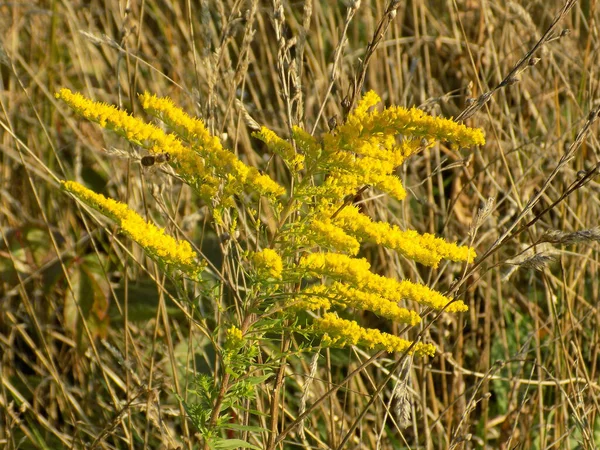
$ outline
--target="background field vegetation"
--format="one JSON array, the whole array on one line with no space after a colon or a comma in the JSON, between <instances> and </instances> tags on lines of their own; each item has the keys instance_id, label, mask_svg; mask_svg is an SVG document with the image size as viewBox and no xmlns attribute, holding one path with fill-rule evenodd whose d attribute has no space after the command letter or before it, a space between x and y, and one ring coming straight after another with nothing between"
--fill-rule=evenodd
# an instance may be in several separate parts
<instances>
[{"instance_id":1,"label":"background field vegetation","mask_svg":"<svg viewBox=\"0 0 600 450\"><path fill-rule=\"evenodd\" d=\"M364 88L375 90L388 105L419 106L433 115L457 116L491 90L491 99L465 122L485 130L487 142L482 148L459 149L440 144L412 158L399 172L410 195L402 204L367 190L361 200L372 217L475 246L480 255L494 249L466 278L462 265L446 264L437 269L425 268L375 246L362 249L378 273L418 280L445 292L461 280L458 292L471 309L462 315L445 315L429 329L428 339L439 347L436 357L416 361L392 377L344 448L412 448L593 449L600 445L600 326L598 129L589 113L600 104L598 10L596 0L577 2L561 15L565 3L558 1L401 1L371 56L368 47L390 5L382 0L363 1L348 25L345 45L339 46L351 2L323 1L134 1L0 2L0 448L197 448L198 440L177 396L195 402L192 374L214 371L212 344L191 324L185 303L172 302L173 289L154 264L112 227L92 219L61 191L54 177L77 180L98 192L145 208L144 212L199 245L218 267L221 261L219 239L206 226L208 218L202 206L167 173L143 171L133 150L122 140L75 116L53 96L62 86L140 114L135 94L146 91L170 97L183 109L202 118L241 159L285 183L286 171L269 159L251 131L239 102L255 121L287 137L289 121L299 118L318 135L328 129L328 119L344 120L344 101L366 61ZM292 432L283 443L284 448L337 448L356 417L388 374L393 354L380 358L318 407L305 423L306 441ZM313 401L371 356L357 349L330 351L318 363L307 402ZM289 360L281 425L293 421L311 365L309 356ZM558 18L546 40L514 76L506 77ZM217 310L187 293L201 308L194 313L216 318ZM267 382L257 390L258 404L272 386ZM487 205L487 216L474 230L477 213ZM372 327L380 325L374 316L365 318ZM254 443L251 430L243 436ZM577 141L580 130L590 131Z\"/></svg>"}]
</instances>

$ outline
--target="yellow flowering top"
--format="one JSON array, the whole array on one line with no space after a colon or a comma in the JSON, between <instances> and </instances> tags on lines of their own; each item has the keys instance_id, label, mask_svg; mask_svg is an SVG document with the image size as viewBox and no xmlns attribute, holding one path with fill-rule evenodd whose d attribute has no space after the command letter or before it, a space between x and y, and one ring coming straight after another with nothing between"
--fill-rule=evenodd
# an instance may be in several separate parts
<instances>
[{"instance_id":1,"label":"yellow flowering top","mask_svg":"<svg viewBox=\"0 0 600 450\"><path fill-rule=\"evenodd\" d=\"M187 241L178 240L168 235L161 229L152 224L145 221L141 216L124 204L96 193L78 183L71 181L62 181L62 187L85 203L117 222L127 236L134 240L150 254L156 257L165 263L174 265L178 267L192 275L196 275L201 270L201 266L195 261L197 256Z\"/></svg>"},{"instance_id":2,"label":"yellow flowering top","mask_svg":"<svg viewBox=\"0 0 600 450\"><path fill-rule=\"evenodd\" d=\"M476 255L474 249L383 222L376 222L353 206L340 207L365 186L371 186L401 201L408 194L395 172L410 156L433 145L435 140L445 140L460 146L484 145L483 132L444 118L433 117L416 108L391 107L380 109L374 108L382 100L373 92L367 92L342 124L322 136L316 137L299 127L293 127L290 142L265 127L252 134L283 160L289 169L289 202L285 205L277 199L287 191L270 177L243 163L235 153L224 148L220 139L211 134L201 119L188 115L168 98L162 98L146 92L138 97L144 110L162 121L172 133L168 133L113 106L91 100L63 88L56 95L82 116L122 135L131 142L144 147L151 153L169 152L169 163L187 184L191 184L202 198L209 200L215 227L232 226L227 219L244 208L250 215L258 237L267 228L256 198L243 195L250 189L269 198L259 200L269 205L269 222L281 224L275 232L269 227L270 242L288 254L302 255L293 271L286 267L285 289L282 282L284 268L280 251L269 248L251 254L248 259L256 274L257 294L266 297L270 293L295 292L284 303L285 308L319 311L322 316L314 321L310 329L322 335L324 344L336 346L356 345L393 352L409 351L418 355L434 355L434 345L413 342L373 329L362 328L357 322L340 318L330 310L367 310L393 322L414 326L421 322L420 314L400 306L399 302L406 299L437 310L460 312L469 309L462 301L456 301L424 285L374 274L366 259L355 258L364 242L382 245L422 264L437 267L442 259L472 263ZM174 239L123 204L95 193L74 182L63 182L64 189L117 222L123 231L157 259L192 273L201 270L189 242ZM244 343L244 336L239 328L232 326L226 330L225 346L233 358ZM305 276L322 279L322 284L301 288Z\"/></svg>"},{"instance_id":3,"label":"yellow flowering top","mask_svg":"<svg viewBox=\"0 0 600 450\"><path fill-rule=\"evenodd\" d=\"M345 123L339 126L333 131L324 135L320 145L299 129L294 130L294 137L309 159L308 166L314 163L329 175L319 193L332 198L353 194L361 186L370 185L400 200L407 195L400 181L394 174L395 169L414 153L432 145L434 139L449 141L461 146L472 145L481 145L485 143L483 132L447 119L431 116L416 108L389 107L381 111L370 109L381 101L375 92L371 91L366 93L358 103L354 111L349 114ZM402 136L399 144L396 136Z\"/></svg>"},{"instance_id":4,"label":"yellow flowering top","mask_svg":"<svg viewBox=\"0 0 600 450\"><path fill-rule=\"evenodd\" d=\"M86 119L97 123L102 127L112 130L124 136L128 141L146 148L152 153L159 153L168 152L171 157L170 163L176 167L179 174L188 181L201 184L205 193L210 197L217 192L218 181L207 172L204 161L199 155L184 145L178 137L172 134L168 134L156 126L145 122L112 105L90 100L79 93L74 93L64 87L56 94L56 98L61 99L76 112Z\"/></svg>"},{"instance_id":5,"label":"yellow flowering top","mask_svg":"<svg viewBox=\"0 0 600 450\"><path fill-rule=\"evenodd\" d=\"M352 321L339 318L335 313L325 313L322 318L315 320L313 327L316 331L323 334L323 341L325 345L329 345L337 347L344 347L350 345L358 345L377 350L385 350L388 352L405 352L413 343L409 341L387 333L382 332L376 329L370 329L360 326L356 321ZM435 353L435 346L431 344L416 343L408 353L420 356L433 356Z\"/></svg>"},{"instance_id":6,"label":"yellow flowering top","mask_svg":"<svg viewBox=\"0 0 600 450\"><path fill-rule=\"evenodd\" d=\"M392 106L380 111L374 110L369 112L369 109L378 104L381 100L375 92L369 91L362 98L355 109L348 117L347 121L337 130L340 135L347 138L351 136L371 136L379 134L388 135L400 135L420 138L443 140L451 142L461 146L482 145L486 142L482 130L468 127L453 120L431 116L419 109L414 107L408 109L397 106Z\"/></svg>"},{"instance_id":7,"label":"yellow flowering top","mask_svg":"<svg viewBox=\"0 0 600 450\"><path fill-rule=\"evenodd\" d=\"M252 260L259 275L277 279L282 279L283 263L281 258L277 252L268 248L253 254Z\"/></svg>"}]
</instances>

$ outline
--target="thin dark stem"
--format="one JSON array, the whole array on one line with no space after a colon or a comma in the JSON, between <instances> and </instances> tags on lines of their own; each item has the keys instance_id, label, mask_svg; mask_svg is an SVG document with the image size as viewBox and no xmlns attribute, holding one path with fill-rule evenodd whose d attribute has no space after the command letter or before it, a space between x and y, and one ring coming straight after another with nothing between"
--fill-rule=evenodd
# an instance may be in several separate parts
<instances>
[{"instance_id":1,"label":"thin dark stem","mask_svg":"<svg viewBox=\"0 0 600 450\"><path fill-rule=\"evenodd\" d=\"M463 121L472 116L488 102L497 91L518 81L518 75L530 65L535 63L533 56L539 49L551 39L554 30L557 25L575 4L578 0L567 0L566 3L542 36L536 43L516 64L504 79L496 86L492 89L482 94L469 105L456 117L456 121Z\"/></svg>"}]
</instances>

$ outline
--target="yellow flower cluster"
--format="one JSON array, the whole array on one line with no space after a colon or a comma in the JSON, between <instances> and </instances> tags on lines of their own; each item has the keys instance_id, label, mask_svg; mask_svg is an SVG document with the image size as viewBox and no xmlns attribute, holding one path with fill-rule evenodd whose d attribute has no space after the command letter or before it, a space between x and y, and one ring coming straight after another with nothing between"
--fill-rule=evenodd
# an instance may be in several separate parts
<instances>
[{"instance_id":1,"label":"yellow flower cluster","mask_svg":"<svg viewBox=\"0 0 600 450\"><path fill-rule=\"evenodd\" d=\"M327 311L331 308L332 304L344 307L350 307L359 310L367 310L398 323L405 323L413 326L421 322L421 318L417 313L398 306L397 302L388 299L369 292L364 292L352 287L338 282L336 282L329 286L323 285L317 285L311 286L303 290L289 302L290 307L297 309L310 310L314 311L320 309Z\"/></svg>"},{"instance_id":2,"label":"yellow flower cluster","mask_svg":"<svg viewBox=\"0 0 600 450\"><path fill-rule=\"evenodd\" d=\"M321 309L326 311L330 309L332 305L332 301L334 299L329 286L323 285L313 285L303 290L295 296L290 299L287 305L295 310L300 310L315 311Z\"/></svg>"},{"instance_id":3,"label":"yellow flower cluster","mask_svg":"<svg viewBox=\"0 0 600 450\"><path fill-rule=\"evenodd\" d=\"M394 136L381 137L375 136L360 138L356 136L346 136L339 133L333 134L329 133L323 137L323 150L322 157L318 164L329 172L329 176L325 183L326 191L330 197L341 197L353 193L363 185L371 185L399 199L404 199L406 193L399 179L393 174L395 169L402 163L409 152L408 148L417 145L408 140L400 146L396 146Z\"/></svg>"},{"instance_id":4,"label":"yellow flower cluster","mask_svg":"<svg viewBox=\"0 0 600 450\"><path fill-rule=\"evenodd\" d=\"M214 195L217 191L218 181L207 172L204 161L201 157L189 148L183 145L182 141L172 134L168 134L156 126L145 122L111 105L90 100L78 93L74 93L64 87L56 94L57 98L63 100L66 104L83 117L98 124L102 127L112 130L122 135L131 142L144 147L153 153L159 153L168 152L171 157L171 163L176 166L179 174L189 182L202 185L202 191L208 196Z\"/></svg>"},{"instance_id":5,"label":"yellow flower cluster","mask_svg":"<svg viewBox=\"0 0 600 450\"><path fill-rule=\"evenodd\" d=\"M380 172L376 160L367 158L359 158L353 165L354 167L346 171L337 169L330 171L330 177L324 182L324 193L333 198L342 198L356 193L359 188L366 185L371 185L376 188L399 200L406 198L406 192L399 178Z\"/></svg>"},{"instance_id":6,"label":"yellow flower cluster","mask_svg":"<svg viewBox=\"0 0 600 450\"><path fill-rule=\"evenodd\" d=\"M297 153L289 142L279 137L272 131L265 127L261 127L260 131L253 133L253 137L259 139L265 143L271 152L280 155L292 171L298 171L303 169L304 165L304 155Z\"/></svg>"},{"instance_id":7,"label":"yellow flower cluster","mask_svg":"<svg viewBox=\"0 0 600 450\"><path fill-rule=\"evenodd\" d=\"M345 123L336 128L335 132L329 133L323 136L321 152L317 152L307 137L296 131L293 135L301 137L301 147L311 151L318 158L317 165L327 171L329 176L325 183L323 191L331 198L352 194L363 185L371 185L398 199L404 199L406 193L400 181L394 174L394 170L410 156L418 151L431 145L430 139L446 140L461 145L479 145L485 142L482 130L473 129L448 119L433 117L416 108L407 109L399 107L391 107L381 111L369 109L381 101L374 92L370 91L364 95L353 112L348 117ZM402 136L401 142L397 143L397 136ZM425 138L425 143L420 142Z\"/></svg>"},{"instance_id":8,"label":"yellow flower cluster","mask_svg":"<svg viewBox=\"0 0 600 450\"><path fill-rule=\"evenodd\" d=\"M458 246L457 244L448 242L431 234L420 234L414 230L408 230L404 231L397 227L386 222L374 222L367 216L359 211L357 207L350 205L341 210L332 222L340 228L358 239L378 244L394 250L406 257L425 265L437 267L442 258L454 261L472 263L476 255L475 249L467 246Z\"/></svg>"},{"instance_id":9,"label":"yellow flower cluster","mask_svg":"<svg viewBox=\"0 0 600 450\"><path fill-rule=\"evenodd\" d=\"M183 136L193 145L193 149L199 153L207 162L208 168L212 170L216 176L231 183L230 191L235 192L236 186L246 185L263 195L272 196L280 196L286 191L267 175L261 174L256 168L248 166L241 161L231 152L223 148L222 144L219 138L211 134L205 126L202 120L190 116L174 104L170 98L160 98L147 92L139 96L142 106L146 111L160 119L176 131L178 135Z\"/></svg>"},{"instance_id":10,"label":"yellow flower cluster","mask_svg":"<svg viewBox=\"0 0 600 450\"><path fill-rule=\"evenodd\" d=\"M327 276L336 280L345 282L354 286L362 291L372 292L392 301L398 301L402 299L409 299L423 305L438 310L444 309L448 312L463 312L469 309L462 301L454 301L429 287L406 280L399 281L370 272L370 265L364 258L360 259L352 258L346 255L334 253L314 253L302 257L299 263L299 267L306 270L314 276Z\"/></svg>"},{"instance_id":11,"label":"yellow flower cluster","mask_svg":"<svg viewBox=\"0 0 600 450\"><path fill-rule=\"evenodd\" d=\"M408 109L397 106L392 106L381 111L369 111L370 108L382 101L376 93L369 91L363 97L355 109L349 116L347 122L337 129L341 135L352 136L400 135L420 138L443 140L451 142L461 146L482 145L486 142L482 130L468 127L453 120L431 116L419 109L414 107Z\"/></svg>"},{"instance_id":12,"label":"yellow flower cluster","mask_svg":"<svg viewBox=\"0 0 600 450\"><path fill-rule=\"evenodd\" d=\"M196 255L187 241L178 240L168 235L161 229L152 224L145 221L141 216L124 204L96 193L73 181L62 182L62 187L85 203L117 222L127 236L134 240L150 254L155 256L165 263L175 265L189 273L196 276L202 267L196 263Z\"/></svg>"},{"instance_id":13,"label":"yellow flower cluster","mask_svg":"<svg viewBox=\"0 0 600 450\"><path fill-rule=\"evenodd\" d=\"M418 313L399 306L397 301L392 301L379 295L363 291L335 281L331 287L331 290L336 293L340 304L357 309L367 310L398 323L405 323L413 326L420 323L421 319Z\"/></svg>"},{"instance_id":14,"label":"yellow flower cluster","mask_svg":"<svg viewBox=\"0 0 600 450\"><path fill-rule=\"evenodd\" d=\"M326 345L341 347L352 345L360 345L371 349L384 350L388 352L405 352L413 343L409 341L387 333L382 332L376 329L369 329L361 327L357 322L339 318L335 313L325 313L322 318L318 319L314 322L313 326L316 331L324 334L323 340ZM431 344L416 343L408 354L415 354L419 356L433 356L435 353L435 346Z\"/></svg>"},{"instance_id":15,"label":"yellow flower cluster","mask_svg":"<svg viewBox=\"0 0 600 450\"><path fill-rule=\"evenodd\" d=\"M253 254L252 260L259 275L277 279L282 279L283 263L281 258L277 252L268 248Z\"/></svg>"},{"instance_id":16,"label":"yellow flower cluster","mask_svg":"<svg viewBox=\"0 0 600 450\"><path fill-rule=\"evenodd\" d=\"M244 343L244 339L243 334L241 330L235 326L231 326L226 333L225 348L231 350L238 350L242 347Z\"/></svg>"},{"instance_id":17,"label":"yellow flower cluster","mask_svg":"<svg viewBox=\"0 0 600 450\"><path fill-rule=\"evenodd\" d=\"M331 219L319 219L315 218L309 223L304 237L314 245L318 245L324 248L340 251L345 251L351 255L357 255L360 248L360 242L354 237L349 235L341 228L333 223Z\"/></svg>"}]
</instances>

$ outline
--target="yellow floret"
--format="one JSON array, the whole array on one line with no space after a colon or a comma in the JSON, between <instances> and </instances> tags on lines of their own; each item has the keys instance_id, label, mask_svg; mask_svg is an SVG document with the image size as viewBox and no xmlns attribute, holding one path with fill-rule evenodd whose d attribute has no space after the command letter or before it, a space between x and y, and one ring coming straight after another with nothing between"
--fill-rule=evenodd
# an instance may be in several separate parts
<instances>
[{"instance_id":1,"label":"yellow floret","mask_svg":"<svg viewBox=\"0 0 600 450\"><path fill-rule=\"evenodd\" d=\"M455 143L460 146L477 145L484 145L485 139L482 130L468 127L449 119L434 117L415 107L408 109L397 106L392 106L381 111L375 110L367 113L367 109L374 105L374 101L378 98L375 93L369 92L363 97L364 103L360 102L354 112L350 114L346 123L336 131L341 134L371 136L375 134L397 134L421 138L444 140Z\"/></svg>"}]
</instances>

